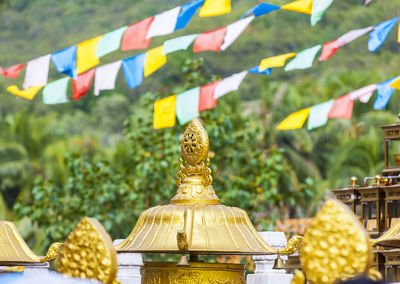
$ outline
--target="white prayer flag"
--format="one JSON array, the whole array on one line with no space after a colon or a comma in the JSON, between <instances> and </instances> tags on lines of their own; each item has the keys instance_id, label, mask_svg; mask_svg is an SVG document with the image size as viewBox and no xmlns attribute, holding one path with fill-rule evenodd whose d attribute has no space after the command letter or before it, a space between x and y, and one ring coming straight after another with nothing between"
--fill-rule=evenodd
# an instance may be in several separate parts
<instances>
[{"instance_id":1,"label":"white prayer flag","mask_svg":"<svg viewBox=\"0 0 400 284\"><path fill-rule=\"evenodd\" d=\"M378 84L372 84L370 85L369 85L349 93L349 95L352 100L356 100L357 99L363 103L367 103L372 95L374 91L376 91L378 86L376 85Z\"/></svg>"},{"instance_id":2,"label":"white prayer flag","mask_svg":"<svg viewBox=\"0 0 400 284\"><path fill-rule=\"evenodd\" d=\"M36 86L44 86L46 85L48 80L49 64L51 56L51 54L50 54L28 61L23 86L24 89L28 89L29 87Z\"/></svg>"},{"instance_id":3,"label":"white prayer flag","mask_svg":"<svg viewBox=\"0 0 400 284\"><path fill-rule=\"evenodd\" d=\"M122 63L122 61L119 61L101 66L97 68L96 69L94 87L94 95L98 96L101 90L111 90L115 88L115 85L116 79Z\"/></svg>"},{"instance_id":4,"label":"white prayer flag","mask_svg":"<svg viewBox=\"0 0 400 284\"><path fill-rule=\"evenodd\" d=\"M353 30L343 35L336 40L336 42L339 46L343 46L358 38L367 33L373 30L375 28L372 26L366 28Z\"/></svg>"},{"instance_id":5,"label":"white prayer flag","mask_svg":"<svg viewBox=\"0 0 400 284\"><path fill-rule=\"evenodd\" d=\"M228 25L227 28L223 43L220 50L224 50L230 46L243 32L255 17L256 16L252 15L250 16L245 18Z\"/></svg>"},{"instance_id":6,"label":"white prayer flag","mask_svg":"<svg viewBox=\"0 0 400 284\"><path fill-rule=\"evenodd\" d=\"M146 36L146 40L147 39L157 36L166 35L171 33L174 32L177 20L181 8L179 5L178 7L171 9L159 14L155 15L150 27Z\"/></svg>"},{"instance_id":7,"label":"white prayer flag","mask_svg":"<svg viewBox=\"0 0 400 284\"><path fill-rule=\"evenodd\" d=\"M247 75L248 71L242 71L244 72L237 73L225 78L216 86L214 94L214 98L218 99L220 97L232 91L234 91L238 89L242 81L245 77Z\"/></svg>"}]
</instances>

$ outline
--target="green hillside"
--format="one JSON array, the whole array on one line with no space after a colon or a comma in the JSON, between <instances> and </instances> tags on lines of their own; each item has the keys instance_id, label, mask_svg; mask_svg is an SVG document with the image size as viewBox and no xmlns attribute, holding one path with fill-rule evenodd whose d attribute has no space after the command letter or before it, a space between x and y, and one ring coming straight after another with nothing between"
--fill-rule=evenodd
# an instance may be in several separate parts
<instances>
[{"instance_id":1,"label":"green hillside","mask_svg":"<svg viewBox=\"0 0 400 284\"><path fill-rule=\"evenodd\" d=\"M205 52L194 54L191 49L168 55L168 63L133 90L127 87L122 72L118 76L116 90L102 92L98 98L91 92L81 100L61 105L43 105L40 94L31 102L7 93L6 87L12 84L22 85L24 72L16 80L0 77L0 219L13 219L36 250L43 250L50 241L62 240L80 217L88 215L98 218L115 238L128 234L138 215L144 209L155 204L167 202L176 189L174 185L179 156L179 137L185 126L156 131L152 129L152 104L155 100L258 65L262 58L300 50L333 40L350 30L371 26L400 15L399 0L374 1L367 7L362 6L363 0L336 0L317 26L310 27L308 15L282 10L256 18L242 36L223 53ZM383 167L382 134L378 126L396 121L400 101L396 92L385 111L373 111L374 96L367 105L356 101L352 120L330 120L326 126L315 130L276 131L276 127L289 113L339 96L369 84L381 82L399 74L400 51L396 27L378 52L372 53L367 50L367 35L342 48L327 62L315 62L312 69L284 72L282 68L273 70L271 77L255 74L248 75L239 90L220 99L215 109L200 113L210 135L212 151L216 154L211 160L217 194L228 204L246 208L259 229L269 228L276 218L311 216L328 189L347 185L352 174L359 177L376 175ZM3 68L56 51L187 2L183 1L107 0L10 0L8 5L0 5L0 64ZM182 35L207 31L233 22L260 1L233 0L231 14L209 18L200 18L197 14L186 28L170 35L153 39L149 48L158 46L168 39ZM142 51L113 52L100 60L102 64L129 57ZM49 81L63 77L51 66ZM281 5L290 1L271 0L267 3Z\"/></svg>"}]
</instances>

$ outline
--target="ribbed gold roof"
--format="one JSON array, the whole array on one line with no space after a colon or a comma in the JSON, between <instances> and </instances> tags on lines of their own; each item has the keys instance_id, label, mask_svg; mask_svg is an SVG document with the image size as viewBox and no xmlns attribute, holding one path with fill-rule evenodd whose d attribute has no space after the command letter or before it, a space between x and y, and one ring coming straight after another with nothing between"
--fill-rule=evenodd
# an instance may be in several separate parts
<instances>
[{"instance_id":1,"label":"ribbed gold roof","mask_svg":"<svg viewBox=\"0 0 400 284\"><path fill-rule=\"evenodd\" d=\"M400 221L399 221L389 228L389 230L385 232L382 236L374 240L371 240L373 245L396 248L400 248Z\"/></svg>"},{"instance_id":2,"label":"ribbed gold roof","mask_svg":"<svg viewBox=\"0 0 400 284\"><path fill-rule=\"evenodd\" d=\"M27 263L36 263L40 262L40 257L36 256L30 249L18 231L16 227L12 222L6 221L0 221L0 264L5 264L18 262Z\"/></svg>"},{"instance_id":3,"label":"ribbed gold roof","mask_svg":"<svg viewBox=\"0 0 400 284\"><path fill-rule=\"evenodd\" d=\"M207 157L209 146L208 136L199 119L194 119L187 128L181 141L181 153L186 162L185 166L181 158L177 182L178 188L176 195L172 198L170 205L153 207L143 212L131 233L121 244L116 247L118 251L151 252L187 253L206 254L270 254L278 252L263 241L255 229L245 211L238 208L221 205L211 184L212 182L211 171L208 166L209 161Z\"/></svg>"}]
</instances>

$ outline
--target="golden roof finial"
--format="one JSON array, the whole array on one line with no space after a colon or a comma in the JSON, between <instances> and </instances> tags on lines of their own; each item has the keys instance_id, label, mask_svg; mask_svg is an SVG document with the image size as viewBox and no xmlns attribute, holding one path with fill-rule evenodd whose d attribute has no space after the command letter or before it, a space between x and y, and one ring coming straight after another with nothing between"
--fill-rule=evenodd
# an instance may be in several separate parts
<instances>
[{"instance_id":1,"label":"golden roof finial","mask_svg":"<svg viewBox=\"0 0 400 284\"><path fill-rule=\"evenodd\" d=\"M191 122L186 129L181 140L181 153L187 163L185 166L182 157L180 160L180 170L177 175L177 185L179 186L178 191L174 198L171 199L171 203L206 203L219 204L220 201L216 195L214 190L211 185L212 181L211 170L208 166L209 164L208 152L209 148L209 141L207 133L199 119L195 118Z\"/></svg>"},{"instance_id":2,"label":"golden roof finial","mask_svg":"<svg viewBox=\"0 0 400 284\"><path fill-rule=\"evenodd\" d=\"M351 278L363 275L373 278L379 278L379 273L371 269L373 257L372 248L367 234L355 215L343 204L335 200L327 200L319 212L313 220L304 237L304 242L300 254L300 259L303 271L307 278L312 283L331 284ZM292 283L303 283L303 278L298 271Z\"/></svg>"},{"instance_id":3,"label":"golden roof finial","mask_svg":"<svg viewBox=\"0 0 400 284\"><path fill-rule=\"evenodd\" d=\"M86 217L80 221L74 229L68 236L59 254L57 265L58 271L66 275L74 277L99 280L106 284L113 284L120 283L116 280L117 266L116 250L113 246L111 238L100 223L96 219Z\"/></svg>"}]
</instances>

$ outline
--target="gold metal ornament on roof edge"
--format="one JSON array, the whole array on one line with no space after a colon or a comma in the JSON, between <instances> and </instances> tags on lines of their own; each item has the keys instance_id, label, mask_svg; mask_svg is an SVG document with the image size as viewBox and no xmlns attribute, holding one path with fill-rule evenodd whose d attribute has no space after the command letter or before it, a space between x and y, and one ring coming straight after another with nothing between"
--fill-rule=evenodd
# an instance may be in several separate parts
<instances>
[{"instance_id":1,"label":"gold metal ornament on roof edge","mask_svg":"<svg viewBox=\"0 0 400 284\"><path fill-rule=\"evenodd\" d=\"M297 271L292 282L296 284L304 283L305 276L312 283L330 284L364 275L376 280L382 277L379 272L371 268L373 257L373 252L369 237L365 230L356 217L347 206L336 200L327 200L315 217L306 232L300 254L300 258L302 269L304 273Z\"/></svg>"},{"instance_id":2,"label":"gold metal ornament on roof edge","mask_svg":"<svg viewBox=\"0 0 400 284\"><path fill-rule=\"evenodd\" d=\"M116 251L112 244L112 240L101 224L96 219L86 217L79 222L74 229L68 236L59 254L57 261L57 271L68 276L88 279L99 280L106 284L115 284L120 283L116 280L117 264Z\"/></svg>"},{"instance_id":3,"label":"gold metal ornament on roof edge","mask_svg":"<svg viewBox=\"0 0 400 284\"><path fill-rule=\"evenodd\" d=\"M0 243L2 244L0 247L0 265L6 265L14 263L36 263L52 261L56 258L60 243L53 243L48 250L46 257L40 257L34 254L23 239L21 235L18 231L14 223L9 221L0 221Z\"/></svg>"},{"instance_id":4,"label":"gold metal ornament on roof edge","mask_svg":"<svg viewBox=\"0 0 400 284\"><path fill-rule=\"evenodd\" d=\"M208 136L199 119L194 119L188 126L183 135L181 142L181 151L183 159L180 159L180 170L177 176L177 192L168 205L152 207L143 212L129 236L120 244L116 246L118 251L171 253L188 253L196 255L205 254L274 254L278 253L285 254L291 254L300 247L301 237L289 242L287 248L280 250L276 250L263 241L252 224L246 212L239 208L222 205L213 188L208 156L209 144Z\"/></svg>"}]
</instances>

